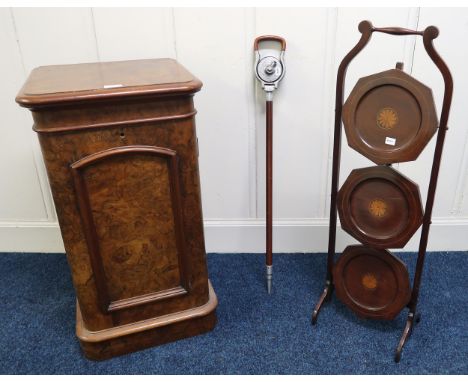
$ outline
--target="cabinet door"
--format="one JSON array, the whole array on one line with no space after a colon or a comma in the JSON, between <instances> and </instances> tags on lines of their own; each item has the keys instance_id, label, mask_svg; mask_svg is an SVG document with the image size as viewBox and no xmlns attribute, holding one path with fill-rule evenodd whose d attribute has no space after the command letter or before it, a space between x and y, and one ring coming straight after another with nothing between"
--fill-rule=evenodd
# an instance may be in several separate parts
<instances>
[{"instance_id":1,"label":"cabinet door","mask_svg":"<svg viewBox=\"0 0 468 382\"><path fill-rule=\"evenodd\" d=\"M97 288L99 303L103 314L156 301L183 295L189 293L189 266L183 227L177 151L153 146L131 146L119 147L101 151L85 157L73 163L71 167L83 226Z\"/></svg>"}]
</instances>

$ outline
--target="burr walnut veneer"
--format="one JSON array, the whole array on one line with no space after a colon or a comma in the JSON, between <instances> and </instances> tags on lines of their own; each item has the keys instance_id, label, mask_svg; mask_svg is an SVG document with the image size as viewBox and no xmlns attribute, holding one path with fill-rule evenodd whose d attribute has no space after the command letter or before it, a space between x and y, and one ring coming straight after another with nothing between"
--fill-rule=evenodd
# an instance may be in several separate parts
<instances>
[{"instance_id":1,"label":"burr walnut veneer","mask_svg":"<svg viewBox=\"0 0 468 382\"><path fill-rule=\"evenodd\" d=\"M203 84L174 60L158 59L39 67L33 71L16 99L19 104L30 109L34 120L34 129L38 134L77 296L77 335L87 358L102 359L209 331L215 326L216 296L208 280L205 256L198 162L198 150L194 118L193 95Z\"/></svg>"}]
</instances>

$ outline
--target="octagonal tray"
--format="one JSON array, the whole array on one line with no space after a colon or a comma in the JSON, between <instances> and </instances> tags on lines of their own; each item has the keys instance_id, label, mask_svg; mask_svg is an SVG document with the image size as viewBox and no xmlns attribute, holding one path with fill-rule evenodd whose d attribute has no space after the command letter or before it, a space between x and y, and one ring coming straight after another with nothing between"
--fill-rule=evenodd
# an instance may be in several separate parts
<instances>
[{"instance_id":1,"label":"octagonal tray","mask_svg":"<svg viewBox=\"0 0 468 382\"><path fill-rule=\"evenodd\" d=\"M389 166L375 166L366 168L356 169L352 171L338 193L337 205L342 228L351 235L364 244L371 245L378 248L402 248L421 225L423 217L423 209L418 185Z\"/></svg>"},{"instance_id":2,"label":"octagonal tray","mask_svg":"<svg viewBox=\"0 0 468 382\"><path fill-rule=\"evenodd\" d=\"M357 245L347 247L335 265L333 274L337 297L360 317L378 319L393 319L409 302L411 295L410 281L406 266L401 260L386 250Z\"/></svg>"},{"instance_id":3,"label":"octagonal tray","mask_svg":"<svg viewBox=\"0 0 468 382\"><path fill-rule=\"evenodd\" d=\"M362 154L377 164L384 164L409 161L415 160L430 140L438 128L438 120L431 89L399 69L393 69L359 79L343 106L343 122L349 146Z\"/></svg>"}]
</instances>

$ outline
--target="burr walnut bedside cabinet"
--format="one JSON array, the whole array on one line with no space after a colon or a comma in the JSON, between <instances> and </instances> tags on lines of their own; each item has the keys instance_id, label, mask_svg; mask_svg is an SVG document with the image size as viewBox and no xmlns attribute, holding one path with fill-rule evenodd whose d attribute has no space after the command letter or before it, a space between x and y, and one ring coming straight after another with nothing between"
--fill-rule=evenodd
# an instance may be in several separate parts
<instances>
[{"instance_id":1,"label":"burr walnut bedside cabinet","mask_svg":"<svg viewBox=\"0 0 468 382\"><path fill-rule=\"evenodd\" d=\"M198 162L198 154L193 97L203 84L173 59L142 60L38 67L32 72L16 99L20 105L31 110L34 122L33 128L38 134L77 297L76 316L76 333L87 358L99 360L207 332L215 327L217 298L208 279L204 241Z\"/></svg>"}]
</instances>

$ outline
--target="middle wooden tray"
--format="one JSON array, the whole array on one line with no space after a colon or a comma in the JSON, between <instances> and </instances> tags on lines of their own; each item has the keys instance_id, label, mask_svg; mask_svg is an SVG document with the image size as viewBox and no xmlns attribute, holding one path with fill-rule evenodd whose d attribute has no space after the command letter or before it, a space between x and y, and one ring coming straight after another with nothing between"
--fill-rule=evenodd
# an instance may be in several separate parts
<instances>
[{"instance_id":1,"label":"middle wooden tray","mask_svg":"<svg viewBox=\"0 0 468 382\"><path fill-rule=\"evenodd\" d=\"M363 243L379 248L400 248L404 246L422 223L423 215L423 209L418 185L389 166L375 166L366 168L356 169L352 171L338 193L337 206L342 228L351 235Z\"/></svg>"}]
</instances>

